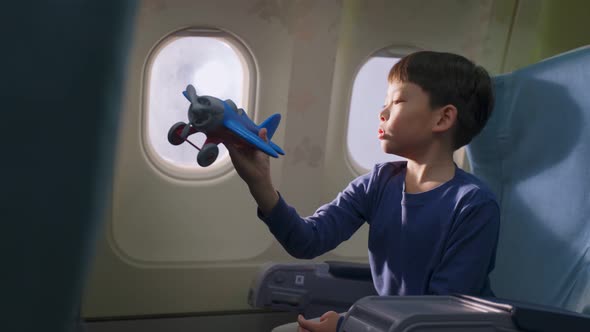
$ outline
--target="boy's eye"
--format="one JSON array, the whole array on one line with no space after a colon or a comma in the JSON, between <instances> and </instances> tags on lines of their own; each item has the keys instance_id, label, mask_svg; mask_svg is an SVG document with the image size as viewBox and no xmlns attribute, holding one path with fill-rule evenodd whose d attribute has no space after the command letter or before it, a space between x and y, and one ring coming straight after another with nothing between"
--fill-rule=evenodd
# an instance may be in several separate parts
<instances>
[{"instance_id":1,"label":"boy's eye","mask_svg":"<svg viewBox=\"0 0 590 332\"><path fill-rule=\"evenodd\" d=\"M394 100L393 103L396 104L396 105L400 103L405 102L405 100L397 99L399 100Z\"/></svg>"}]
</instances>

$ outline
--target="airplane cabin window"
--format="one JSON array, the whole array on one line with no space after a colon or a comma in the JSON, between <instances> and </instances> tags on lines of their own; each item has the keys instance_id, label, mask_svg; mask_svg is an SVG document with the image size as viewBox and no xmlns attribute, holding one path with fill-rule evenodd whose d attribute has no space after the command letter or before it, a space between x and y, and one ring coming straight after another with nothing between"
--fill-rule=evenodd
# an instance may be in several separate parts
<instances>
[{"instance_id":1,"label":"airplane cabin window","mask_svg":"<svg viewBox=\"0 0 590 332\"><path fill-rule=\"evenodd\" d=\"M349 159L354 169L360 174L367 172L377 163L400 160L406 160L402 157L386 154L382 150L377 136L379 121L379 113L383 106L388 85L387 76L391 68L401 57L386 56L377 54L369 59L360 69L354 81L353 85L348 123L347 143Z\"/></svg>"},{"instance_id":2,"label":"airplane cabin window","mask_svg":"<svg viewBox=\"0 0 590 332\"><path fill-rule=\"evenodd\" d=\"M228 151L223 145L219 143L219 155L214 163L204 168L197 163L198 148L203 146L206 136L202 132L188 136L188 141L176 146L169 143L167 137L169 129L177 122L188 122L187 114L190 103L182 93L190 83L196 88L197 95L210 95L223 100L230 99L252 116L248 98L251 94L250 87L255 86L251 73L255 71L248 64L252 62L232 38L220 31L213 32L207 31L201 34L197 31L174 34L162 41L151 55L147 65L145 91L147 95L145 99L144 115L147 120L144 124L146 145L151 158L161 168L176 171L175 175L203 175L220 174L220 169L228 169L230 165Z\"/></svg>"}]
</instances>

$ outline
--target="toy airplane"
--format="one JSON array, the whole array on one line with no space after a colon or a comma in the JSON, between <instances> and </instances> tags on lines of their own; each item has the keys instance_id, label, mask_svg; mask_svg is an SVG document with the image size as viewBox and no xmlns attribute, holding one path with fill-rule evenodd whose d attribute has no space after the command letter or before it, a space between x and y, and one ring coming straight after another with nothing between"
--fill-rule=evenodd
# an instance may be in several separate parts
<instances>
[{"instance_id":1,"label":"toy airplane","mask_svg":"<svg viewBox=\"0 0 590 332\"><path fill-rule=\"evenodd\" d=\"M284 151L277 145L273 143L271 139L279 124L281 118L280 114L273 114L258 126L249 118L243 109L238 109L234 102L228 99L224 101L211 96L197 96L195 88L189 84L183 94L191 103L188 112L189 124L178 122L171 127L168 133L168 139L171 144L179 145L186 141L198 150L197 161L200 166L207 167L215 161L219 152L217 144L239 138L249 143L269 155L276 158L279 154L284 155ZM201 149L186 139L196 132L202 132L208 136ZM261 128L267 128L267 143L257 135Z\"/></svg>"}]
</instances>

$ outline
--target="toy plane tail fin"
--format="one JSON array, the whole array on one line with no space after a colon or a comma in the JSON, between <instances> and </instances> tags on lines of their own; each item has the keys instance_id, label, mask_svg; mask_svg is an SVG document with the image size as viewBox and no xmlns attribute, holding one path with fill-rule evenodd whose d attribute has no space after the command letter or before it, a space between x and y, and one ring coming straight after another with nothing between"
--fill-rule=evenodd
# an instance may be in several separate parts
<instances>
[{"instance_id":1,"label":"toy plane tail fin","mask_svg":"<svg viewBox=\"0 0 590 332\"><path fill-rule=\"evenodd\" d=\"M262 128L266 128L267 130L267 136L268 140L270 140L274 134L279 124L281 119L281 115L277 113L272 115L261 123L259 127Z\"/></svg>"}]
</instances>

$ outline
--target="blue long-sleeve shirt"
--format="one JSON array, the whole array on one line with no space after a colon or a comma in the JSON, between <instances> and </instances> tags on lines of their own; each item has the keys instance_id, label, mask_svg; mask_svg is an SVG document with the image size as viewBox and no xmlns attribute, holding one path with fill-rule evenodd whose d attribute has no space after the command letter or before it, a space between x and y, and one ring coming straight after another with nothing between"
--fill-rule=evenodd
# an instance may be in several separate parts
<instances>
[{"instance_id":1,"label":"blue long-sleeve shirt","mask_svg":"<svg viewBox=\"0 0 590 332\"><path fill-rule=\"evenodd\" d=\"M370 264L375 287L379 295L413 295L458 293L493 297L488 276L494 267L499 228L499 208L494 196L488 188L475 177L456 167L453 179L425 193L409 194L405 192L406 162L396 162L376 165L372 171L354 180L330 203L322 206L311 216L303 218L281 198L268 216L259 215L282 246L294 257L311 259L333 249L351 236L366 221L370 226L368 243Z\"/></svg>"}]
</instances>

